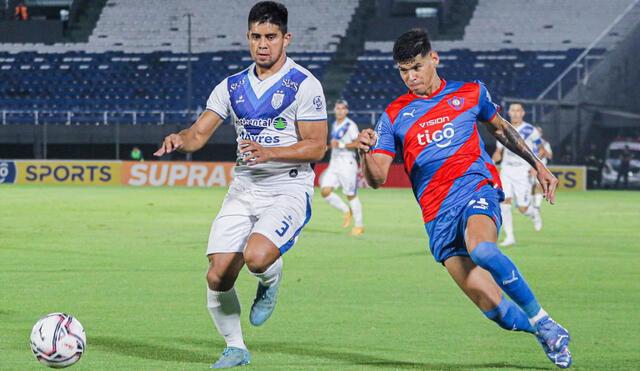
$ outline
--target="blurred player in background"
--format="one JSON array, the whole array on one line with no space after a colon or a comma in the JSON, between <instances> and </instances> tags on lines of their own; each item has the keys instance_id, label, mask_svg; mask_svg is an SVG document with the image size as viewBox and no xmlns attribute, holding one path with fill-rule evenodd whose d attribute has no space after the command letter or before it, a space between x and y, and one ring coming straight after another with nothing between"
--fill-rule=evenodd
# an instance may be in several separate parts
<instances>
[{"instance_id":1,"label":"blurred player in background","mask_svg":"<svg viewBox=\"0 0 640 371\"><path fill-rule=\"evenodd\" d=\"M542 220L538 209L534 207L531 201L531 192L533 185L530 178L529 172L531 165L519 155L504 147L503 143L497 142L497 147L491 159L496 163L501 162L500 177L505 195L505 199L500 206L505 234L505 238L500 245L505 246L514 245L516 241L513 229L512 206L513 198L519 211L533 221L535 230L539 231L542 227ZM535 127L523 120L526 113L522 103L510 103L508 114L513 126L531 150L535 148L541 155L545 153L539 133Z\"/></svg>"},{"instance_id":2,"label":"blurred player in background","mask_svg":"<svg viewBox=\"0 0 640 371\"><path fill-rule=\"evenodd\" d=\"M209 267L206 277L208 284L207 305L218 331L225 339L227 346L222 355L212 368L226 368L249 364L250 356L243 339L240 319L241 307L234 285L242 266L246 264L250 273L258 278L258 290L249 316L251 324L259 326L270 317L275 307L278 290L282 277L282 255L294 245L302 229L310 219L314 177L310 163L322 159L326 150L327 120L324 94L319 81L308 71L286 56L286 48L292 37L287 31L288 11L283 4L267 1L255 4L249 14L247 35L253 64L243 71L228 77L215 87L209 98L205 111L190 128L166 137L162 146L154 155L159 156L176 150L189 153L201 148L226 118L230 117L237 131L238 153L233 180L219 212L211 227L207 252Z\"/></svg>"},{"instance_id":3,"label":"blurred player in background","mask_svg":"<svg viewBox=\"0 0 640 371\"><path fill-rule=\"evenodd\" d=\"M331 156L329 166L320 177L321 196L331 205L343 212L345 217L343 227L347 228L351 223L351 217L354 217L354 227L351 232L352 236L364 233L362 217L362 207L357 194L357 177L358 167L356 155L357 142L354 140L358 137L359 131L356 123L347 117L349 110L347 100L337 100L333 109L337 120L332 124L331 139ZM340 187L350 203L348 207L337 194L332 192Z\"/></svg>"},{"instance_id":4,"label":"blurred player in background","mask_svg":"<svg viewBox=\"0 0 640 371\"><path fill-rule=\"evenodd\" d=\"M365 129L358 137L363 172L369 184L376 189L385 182L396 151L402 153L406 171L410 178L416 198L421 208L432 254L436 261L443 264L457 284L488 318L507 330L524 331L535 335L549 359L558 367L565 368L571 366L571 354L568 348L569 333L549 317L541 307L525 279L516 266L496 245L501 220L499 203L504 197L496 169L487 153L475 123L481 121L495 138L535 168L548 200L553 204L558 181L534 154L513 126L498 114L499 109L482 83L450 82L440 79L436 71L439 60L438 54L432 51L426 30L413 29L400 36L394 45L393 55L402 79L410 91L393 101L379 119L375 130ZM514 301L505 299L504 292Z\"/></svg>"},{"instance_id":5,"label":"blurred player in background","mask_svg":"<svg viewBox=\"0 0 640 371\"><path fill-rule=\"evenodd\" d=\"M534 152L546 167L548 161L553 159L553 154L550 143L543 138L543 130L541 126L535 126L540 135L541 145L544 151L540 151L537 146L533 147ZM535 177L535 170L530 168L530 178L534 184L533 189L533 206L540 212L543 196L543 190L540 184Z\"/></svg>"}]
</instances>

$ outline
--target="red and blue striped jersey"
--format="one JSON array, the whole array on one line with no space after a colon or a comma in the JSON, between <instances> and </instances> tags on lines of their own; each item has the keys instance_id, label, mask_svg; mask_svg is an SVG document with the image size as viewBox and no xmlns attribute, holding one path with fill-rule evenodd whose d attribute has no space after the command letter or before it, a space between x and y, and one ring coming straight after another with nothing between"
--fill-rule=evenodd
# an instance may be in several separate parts
<instances>
[{"instance_id":1,"label":"red and blue striped jersey","mask_svg":"<svg viewBox=\"0 0 640 371\"><path fill-rule=\"evenodd\" d=\"M443 79L440 88L427 97L420 97L410 92L399 97L388 106L376 125L377 141L372 149L372 153L381 153L395 157L397 149L401 152L404 162L405 171L409 175L415 196L422 210L424 222L428 222L468 199L471 193L487 183L499 189L501 185L497 169L484 148L484 144L478 132L477 121L490 121L501 108L492 101L485 86L480 82L448 82Z\"/></svg>"}]
</instances>

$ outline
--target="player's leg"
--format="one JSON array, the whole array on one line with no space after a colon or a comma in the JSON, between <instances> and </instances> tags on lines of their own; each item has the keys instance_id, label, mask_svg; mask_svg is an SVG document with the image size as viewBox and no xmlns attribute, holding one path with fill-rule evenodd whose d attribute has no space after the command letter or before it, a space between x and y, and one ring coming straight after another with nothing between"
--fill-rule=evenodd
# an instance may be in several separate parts
<instances>
[{"instance_id":1,"label":"player's leg","mask_svg":"<svg viewBox=\"0 0 640 371\"><path fill-rule=\"evenodd\" d=\"M343 225L344 229L350 225L352 213L349 207L337 194L333 192L339 185L339 181L337 175L330 167L320 176L320 182L321 194L324 200L334 207L341 211L344 215L345 219Z\"/></svg>"},{"instance_id":2,"label":"player's leg","mask_svg":"<svg viewBox=\"0 0 640 371\"><path fill-rule=\"evenodd\" d=\"M239 300L234 287L234 284L241 269L244 263L241 253L218 253L209 255L209 268L206 275L208 285L207 296L207 307L218 331L225 339L227 349L237 349L246 350L247 348L243 340L240 318L241 312L241 308ZM241 359L233 360L228 359L223 364L236 364L241 363L245 356L244 352L241 352Z\"/></svg>"},{"instance_id":3,"label":"player's leg","mask_svg":"<svg viewBox=\"0 0 640 371\"><path fill-rule=\"evenodd\" d=\"M502 253L495 243L497 239L497 228L495 222L487 215L470 215L467 221L465 231L465 241L468 251L473 262L489 272L498 285L520 308L527 316L532 327L548 358L559 367L564 368L571 366L571 354L567 346L570 339L568 332L549 317L547 313L542 309L528 284L514 263L507 256Z\"/></svg>"},{"instance_id":4,"label":"player's leg","mask_svg":"<svg viewBox=\"0 0 640 371\"><path fill-rule=\"evenodd\" d=\"M228 215L228 213L241 213L241 204L230 190L230 196L226 199L218 216L212 225L207 252L209 267L206 275L207 283L207 307L218 331L225 340L226 347L220 359L211 366L215 368L223 368L248 364L250 356L243 339L240 317L241 313L241 306L234 285L238 275L244 263L242 251L254 221L250 216Z\"/></svg>"},{"instance_id":5,"label":"player's leg","mask_svg":"<svg viewBox=\"0 0 640 371\"><path fill-rule=\"evenodd\" d=\"M518 331L535 332L526 315L515 303L505 298L501 290L495 282L489 272L476 265L469 256L453 256L445 261L444 264L452 278L467 296L471 299L487 318L495 322L503 329Z\"/></svg>"},{"instance_id":6,"label":"player's leg","mask_svg":"<svg viewBox=\"0 0 640 371\"><path fill-rule=\"evenodd\" d=\"M354 227L351 232L351 235L359 235L364 233L362 210L362 206L360 200L357 195L357 167L354 162L354 166L346 169L340 176L340 182L342 190L349 202L350 208L352 212L354 220Z\"/></svg>"},{"instance_id":7,"label":"player's leg","mask_svg":"<svg viewBox=\"0 0 640 371\"><path fill-rule=\"evenodd\" d=\"M539 210L540 210L543 198L543 191L541 186L537 180L536 179L533 194L533 206Z\"/></svg>"},{"instance_id":8,"label":"player's leg","mask_svg":"<svg viewBox=\"0 0 640 371\"><path fill-rule=\"evenodd\" d=\"M254 227L247 243L244 253L245 262L250 272L259 279L258 287L250 315L250 322L254 325L258 326L264 323L272 314L275 308L278 292L282 278L282 255L294 245L302 229L308 222L311 216L311 197L308 192L296 190L294 186L290 194L283 194L269 197L258 202L260 210L260 218Z\"/></svg>"},{"instance_id":9,"label":"player's leg","mask_svg":"<svg viewBox=\"0 0 640 371\"><path fill-rule=\"evenodd\" d=\"M530 218L533 222L535 231L539 231L542 227L542 221L539 210L533 206L532 202L531 191L532 183L528 176L526 177L521 177L514 182L513 187L515 199L520 213Z\"/></svg>"}]
</instances>

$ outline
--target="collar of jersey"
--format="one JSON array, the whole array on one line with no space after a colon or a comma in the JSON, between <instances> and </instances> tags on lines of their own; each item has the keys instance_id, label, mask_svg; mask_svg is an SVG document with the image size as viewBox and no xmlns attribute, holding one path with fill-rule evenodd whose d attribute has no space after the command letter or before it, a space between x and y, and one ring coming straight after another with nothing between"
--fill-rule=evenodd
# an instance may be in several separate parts
<instances>
[{"instance_id":1,"label":"collar of jersey","mask_svg":"<svg viewBox=\"0 0 640 371\"><path fill-rule=\"evenodd\" d=\"M271 81L277 80L284 76L291 68L291 64L292 60L287 56L285 63L277 72L263 80L261 80L257 77L256 70L256 66L255 62L250 66L248 75L250 79L250 83L253 84L259 85L267 83Z\"/></svg>"},{"instance_id":2,"label":"collar of jersey","mask_svg":"<svg viewBox=\"0 0 640 371\"><path fill-rule=\"evenodd\" d=\"M431 99L441 92L445 87L446 85L446 80L442 78L441 79L441 83L439 88L428 96L426 97L416 95L413 91L409 90L408 94L414 98L415 99L424 99L426 100Z\"/></svg>"}]
</instances>

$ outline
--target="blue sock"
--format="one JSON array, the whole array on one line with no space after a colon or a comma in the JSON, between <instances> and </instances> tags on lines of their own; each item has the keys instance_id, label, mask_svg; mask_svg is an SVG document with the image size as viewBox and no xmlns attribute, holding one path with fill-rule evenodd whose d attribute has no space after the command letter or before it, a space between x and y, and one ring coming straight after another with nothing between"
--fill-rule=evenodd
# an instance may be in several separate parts
<instances>
[{"instance_id":1,"label":"blue sock","mask_svg":"<svg viewBox=\"0 0 640 371\"><path fill-rule=\"evenodd\" d=\"M491 310L483 311L483 314L489 319L495 322L503 329L517 331L525 331L531 333L535 333L536 331L534 327L530 323L526 314L514 303L508 300L503 296L499 305Z\"/></svg>"},{"instance_id":2,"label":"blue sock","mask_svg":"<svg viewBox=\"0 0 640 371\"><path fill-rule=\"evenodd\" d=\"M471 258L477 265L490 272L496 282L509 297L531 318L537 315L541 308L536 299L532 291L514 263L506 256L501 251L494 242L481 242L470 254Z\"/></svg>"}]
</instances>

